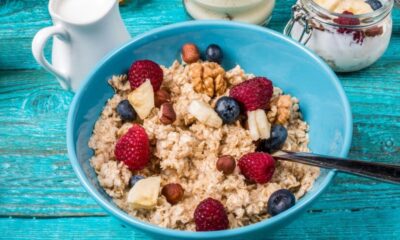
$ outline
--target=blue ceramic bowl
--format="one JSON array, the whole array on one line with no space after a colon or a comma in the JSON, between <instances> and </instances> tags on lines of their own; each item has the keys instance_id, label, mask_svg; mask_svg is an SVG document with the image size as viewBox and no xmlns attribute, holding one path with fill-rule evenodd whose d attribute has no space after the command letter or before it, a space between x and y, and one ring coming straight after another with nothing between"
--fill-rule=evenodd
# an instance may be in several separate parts
<instances>
[{"instance_id":1,"label":"blue ceramic bowl","mask_svg":"<svg viewBox=\"0 0 400 240\"><path fill-rule=\"evenodd\" d=\"M68 154L74 170L84 187L95 200L111 214L131 226L159 239L187 239L214 238L221 239L250 238L260 238L286 224L306 209L328 185L335 175L334 171L322 171L320 176L314 184L313 188L290 209L279 215L255 224L231 230L211 232L187 232L161 228L136 219L128 215L117 207L99 185L94 171L90 165L89 160L93 153L88 144L95 122L98 118L106 102L114 93L107 81L112 75L126 73L132 62L139 59L150 59L160 64L168 66L176 59L180 59L180 47L187 42L192 42L197 44L202 51L208 44L215 43L222 47L224 54L224 66L226 70L238 64L247 72L267 77L286 92L299 98L301 110L305 119L310 124L310 147L314 152L336 156L347 156L351 142L352 130L352 118L349 104L342 87L336 76L322 60L299 44L276 32L256 26L222 21L196 21L175 24L153 30L137 37L119 49L113 52L100 62L83 84L76 94L70 108L67 126L67 136Z\"/></svg>"}]
</instances>

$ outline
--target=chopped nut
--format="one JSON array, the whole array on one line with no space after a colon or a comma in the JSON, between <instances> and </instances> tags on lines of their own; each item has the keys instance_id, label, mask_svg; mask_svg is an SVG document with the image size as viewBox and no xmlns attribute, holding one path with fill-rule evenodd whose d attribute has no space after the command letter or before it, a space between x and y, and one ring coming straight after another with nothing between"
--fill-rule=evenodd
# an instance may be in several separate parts
<instances>
[{"instance_id":1,"label":"chopped nut","mask_svg":"<svg viewBox=\"0 0 400 240\"><path fill-rule=\"evenodd\" d=\"M163 89L159 89L155 94L155 105L156 107L160 107L163 103L170 102L171 98L171 97L167 90Z\"/></svg>"},{"instance_id":2,"label":"chopped nut","mask_svg":"<svg viewBox=\"0 0 400 240\"><path fill-rule=\"evenodd\" d=\"M186 43L182 48L182 60L187 63L189 64L197 62L200 58L199 50L198 49L196 45L191 43Z\"/></svg>"},{"instance_id":3,"label":"chopped nut","mask_svg":"<svg viewBox=\"0 0 400 240\"><path fill-rule=\"evenodd\" d=\"M217 170L222 172L227 175L232 173L234 170L236 166L236 163L233 157L228 155L223 155L225 156L222 156L218 159L216 164Z\"/></svg>"},{"instance_id":4,"label":"chopped nut","mask_svg":"<svg viewBox=\"0 0 400 240\"><path fill-rule=\"evenodd\" d=\"M203 68L201 63L195 63L190 66L190 70L189 75L190 73L191 80L193 87L196 92L203 92L203 85L202 80Z\"/></svg>"},{"instance_id":5,"label":"chopped nut","mask_svg":"<svg viewBox=\"0 0 400 240\"><path fill-rule=\"evenodd\" d=\"M168 184L163 187L161 192L165 197L168 202L173 205L178 203L178 202L182 200L184 194L184 190L180 184L175 183L172 183Z\"/></svg>"},{"instance_id":6,"label":"chopped nut","mask_svg":"<svg viewBox=\"0 0 400 240\"><path fill-rule=\"evenodd\" d=\"M160 112L160 122L166 125L171 124L176 120L176 114L171 103L167 102L161 105Z\"/></svg>"},{"instance_id":7,"label":"chopped nut","mask_svg":"<svg viewBox=\"0 0 400 240\"><path fill-rule=\"evenodd\" d=\"M219 74L215 79L215 90L217 94L217 95L221 95L225 93L227 87L227 83L225 79L224 80L224 75Z\"/></svg>"},{"instance_id":8,"label":"chopped nut","mask_svg":"<svg viewBox=\"0 0 400 240\"><path fill-rule=\"evenodd\" d=\"M291 112L291 109L292 103L290 95L282 95L281 97L280 95L277 101L277 113L276 122L280 124L285 124L289 120Z\"/></svg>"},{"instance_id":9,"label":"chopped nut","mask_svg":"<svg viewBox=\"0 0 400 240\"><path fill-rule=\"evenodd\" d=\"M223 68L218 64L213 62L206 62L204 63L195 63L190 66L190 71L189 73L193 87L195 91L201 93L205 93L209 96L212 97L216 95L220 95L224 94L227 88L227 82L224 76L225 72Z\"/></svg>"}]
</instances>

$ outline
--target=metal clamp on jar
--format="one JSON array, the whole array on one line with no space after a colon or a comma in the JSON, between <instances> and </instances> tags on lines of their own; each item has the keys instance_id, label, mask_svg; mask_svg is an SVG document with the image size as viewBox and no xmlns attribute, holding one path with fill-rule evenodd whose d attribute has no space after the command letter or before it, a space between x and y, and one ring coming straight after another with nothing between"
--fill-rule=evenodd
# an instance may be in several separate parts
<instances>
[{"instance_id":1,"label":"metal clamp on jar","mask_svg":"<svg viewBox=\"0 0 400 240\"><path fill-rule=\"evenodd\" d=\"M383 54L389 45L392 29L392 20L391 11L393 7L393 0L372 0L378 2L377 5L361 5L367 3L362 0L339 0L334 11L318 4L319 0L299 0L292 8L293 15L284 29L284 34L289 36L303 44L312 50L322 58L337 72L348 72L360 70L369 66L379 59ZM343 7L338 3L343 3Z\"/></svg>"}]
</instances>

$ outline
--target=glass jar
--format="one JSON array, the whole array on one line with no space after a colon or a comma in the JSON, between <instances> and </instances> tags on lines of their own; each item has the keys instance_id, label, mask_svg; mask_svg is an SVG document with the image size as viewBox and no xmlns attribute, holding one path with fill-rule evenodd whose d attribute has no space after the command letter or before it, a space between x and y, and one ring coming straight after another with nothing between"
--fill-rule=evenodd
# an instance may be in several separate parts
<instances>
[{"instance_id":1,"label":"glass jar","mask_svg":"<svg viewBox=\"0 0 400 240\"><path fill-rule=\"evenodd\" d=\"M383 54L389 45L392 29L392 18L391 13L393 6L393 0L381 0L382 7L370 13L357 15L353 15L350 13L342 14L331 12L320 6L312 0L299 0L292 8L293 15L291 19L285 27L284 33L303 44L312 50L327 62L335 72L348 72L360 70L369 66L379 59Z\"/></svg>"},{"instance_id":2,"label":"glass jar","mask_svg":"<svg viewBox=\"0 0 400 240\"><path fill-rule=\"evenodd\" d=\"M192 18L197 19L222 19L238 21L250 23L255 24L264 25L268 24L271 17L272 12L275 5L275 0L206 0L184 0L183 2L187 12Z\"/></svg>"}]
</instances>

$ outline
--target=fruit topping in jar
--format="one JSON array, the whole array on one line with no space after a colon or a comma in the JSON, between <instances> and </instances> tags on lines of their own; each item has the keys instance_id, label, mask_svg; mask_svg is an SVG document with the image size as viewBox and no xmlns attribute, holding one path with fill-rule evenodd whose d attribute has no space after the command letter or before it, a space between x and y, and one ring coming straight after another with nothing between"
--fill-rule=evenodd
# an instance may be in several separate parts
<instances>
[{"instance_id":1,"label":"fruit topping in jar","mask_svg":"<svg viewBox=\"0 0 400 240\"><path fill-rule=\"evenodd\" d=\"M288 23L285 29L284 33L299 41L319 55L322 58L337 72L348 72L360 70L371 65L381 57L385 51L389 43L392 30L392 21L391 12L393 5L393 0L299 0L297 4L293 7L294 11L292 19Z\"/></svg>"}]
</instances>

